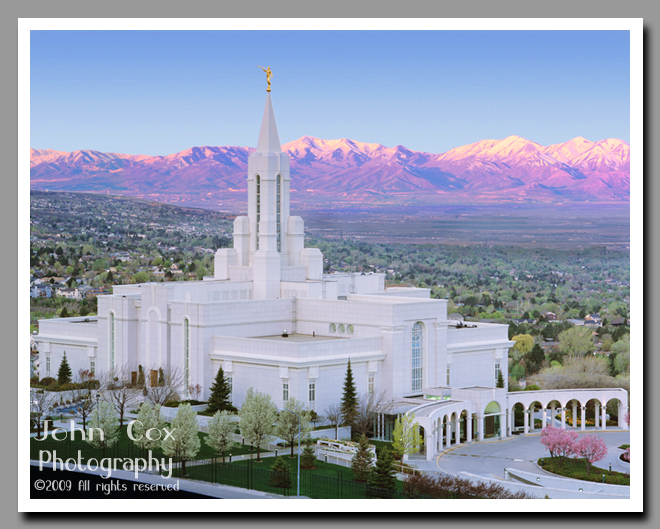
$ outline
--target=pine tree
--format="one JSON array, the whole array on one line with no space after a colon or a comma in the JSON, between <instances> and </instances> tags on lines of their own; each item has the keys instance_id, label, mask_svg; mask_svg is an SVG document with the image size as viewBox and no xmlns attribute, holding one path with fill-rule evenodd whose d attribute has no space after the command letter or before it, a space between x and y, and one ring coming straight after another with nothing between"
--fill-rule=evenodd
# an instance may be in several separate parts
<instances>
[{"instance_id":1,"label":"pine tree","mask_svg":"<svg viewBox=\"0 0 660 529\"><path fill-rule=\"evenodd\" d=\"M291 488L291 483L290 468L282 456L276 458L275 462L271 468L271 473L269 479L269 485L280 488Z\"/></svg>"},{"instance_id":2,"label":"pine tree","mask_svg":"<svg viewBox=\"0 0 660 529\"><path fill-rule=\"evenodd\" d=\"M395 469L393 465L393 455L386 447L381 452L381 457L377 460L375 468L371 471L371 477L370 486L378 490L372 492L375 496L382 497L392 497L396 486Z\"/></svg>"},{"instance_id":3,"label":"pine tree","mask_svg":"<svg viewBox=\"0 0 660 529\"><path fill-rule=\"evenodd\" d=\"M303 450L301 457L301 468L308 469L312 469L316 468L315 465L316 461L316 457L314 449L308 444Z\"/></svg>"},{"instance_id":4,"label":"pine tree","mask_svg":"<svg viewBox=\"0 0 660 529\"><path fill-rule=\"evenodd\" d=\"M165 386L165 380L163 368L161 366L158 371L158 386L161 387Z\"/></svg>"},{"instance_id":5,"label":"pine tree","mask_svg":"<svg viewBox=\"0 0 660 529\"><path fill-rule=\"evenodd\" d=\"M501 369L498 373L498 379L497 377L496 387L499 388L504 388L504 380L503 375Z\"/></svg>"},{"instance_id":6,"label":"pine tree","mask_svg":"<svg viewBox=\"0 0 660 529\"><path fill-rule=\"evenodd\" d=\"M372 467L373 454L369 449L368 441L365 435L361 435L358 446L358 450L353 457L351 467L354 477L356 481L364 482L368 480Z\"/></svg>"},{"instance_id":7,"label":"pine tree","mask_svg":"<svg viewBox=\"0 0 660 529\"><path fill-rule=\"evenodd\" d=\"M214 414L218 411L228 411L235 412L236 408L231 403L229 399L230 391L229 385L225 377L222 367L220 367L217 373L213 384L210 389L211 394L208 400L208 405L205 411L208 413Z\"/></svg>"},{"instance_id":8,"label":"pine tree","mask_svg":"<svg viewBox=\"0 0 660 529\"><path fill-rule=\"evenodd\" d=\"M344 384L343 393L341 404L341 411L343 423L346 425L352 426L357 414L357 407L358 405L357 394L349 358Z\"/></svg>"},{"instance_id":9,"label":"pine tree","mask_svg":"<svg viewBox=\"0 0 660 529\"><path fill-rule=\"evenodd\" d=\"M137 385L143 387L145 386L145 377L142 365L138 365L138 372Z\"/></svg>"},{"instance_id":10,"label":"pine tree","mask_svg":"<svg viewBox=\"0 0 660 529\"><path fill-rule=\"evenodd\" d=\"M58 385L66 384L71 382L72 373L66 357L66 352L64 352L63 359L59 367L58 374Z\"/></svg>"}]
</instances>

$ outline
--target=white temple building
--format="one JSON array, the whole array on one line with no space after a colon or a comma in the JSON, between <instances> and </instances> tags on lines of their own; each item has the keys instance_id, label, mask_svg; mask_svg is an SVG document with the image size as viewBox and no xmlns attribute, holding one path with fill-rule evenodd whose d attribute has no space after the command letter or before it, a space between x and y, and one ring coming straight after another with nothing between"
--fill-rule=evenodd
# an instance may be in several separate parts
<instances>
[{"instance_id":1,"label":"white temple building","mask_svg":"<svg viewBox=\"0 0 660 529\"><path fill-rule=\"evenodd\" d=\"M572 409L574 420L582 414L588 401L594 399L602 412L600 427L605 427L605 404L614 398L620 408L618 428L626 428L623 418L628 405L626 390L563 390L509 393L506 388L495 388L500 370L507 382L509 338L507 325L482 323L466 324L447 319L447 300L430 299L430 288L385 288L384 274L323 274L323 256L318 248L304 248L304 219L290 215L290 176L288 155L282 152L269 92L256 150L248 159L248 212L234 220L233 247L216 251L214 275L201 281L183 281L114 286L112 295L98 297L98 316L39 320L40 377L55 376L65 351L73 372L89 368L100 374L125 366L136 372L140 365L153 377L159 367L178 366L186 375L181 398L187 397L188 386L200 385L205 400L220 365L231 384L233 405L240 407L250 387L269 394L281 409L293 396L321 414L330 405L339 403L349 358L358 393L385 392L391 403L387 413L378 416L376 436L385 439L391 437L392 419L396 414L413 411L424 432L426 458L455 443L510 435L516 427L512 409L516 403L524 409L524 432L530 432L541 409L544 419Z\"/></svg>"}]
</instances>

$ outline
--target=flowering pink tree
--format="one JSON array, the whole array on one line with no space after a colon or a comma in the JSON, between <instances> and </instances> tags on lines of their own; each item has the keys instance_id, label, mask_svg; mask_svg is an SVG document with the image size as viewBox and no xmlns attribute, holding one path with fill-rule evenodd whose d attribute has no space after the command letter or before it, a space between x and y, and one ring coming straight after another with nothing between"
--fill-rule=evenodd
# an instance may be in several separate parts
<instances>
[{"instance_id":1,"label":"flowering pink tree","mask_svg":"<svg viewBox=\"0 0 660 529\"><path fill-rule=\"evenodd\" d=\"M627 411L625 416L624 419L628 427L630 427L630 413L631 412Z\"/></svg>"},{"instance_id":2,"label":"flowering pink tree","mask_svg":"<svg viewBox=\"0 0 660 529\"><path fill-rule=\"evenodd\" d=\"M622 456L624 460L625 461L629 463L630 461L630 447L628 447L622 455Z\"/></svg>"},{"instance_id":3,"label":"flowering pink tree","mask_svg":"<svg viewBox=\"0 0 660 529\"><path fill-rule=\"evenodd\" d=\"M592 463L602 460L607 454L607 448L603 439L597 436L583 436L574 445L575 452L574 453L584 458L587 463L587 472L590 473Z\"/></svg>"},{"instance_id":4,"label":"flowering pink tree","mask_svg":"<svg viewBox=\"0 0 660 529\"><path fill-rule=\"evenodd\" d=\"M557 457L559 466L562 464L565 458L575 453L574 447L577 437L577 433L575 432L556 427L552 425L548 425L541 433L541 442L549 451L552 458Z\"/></svg>"}]
</instances>

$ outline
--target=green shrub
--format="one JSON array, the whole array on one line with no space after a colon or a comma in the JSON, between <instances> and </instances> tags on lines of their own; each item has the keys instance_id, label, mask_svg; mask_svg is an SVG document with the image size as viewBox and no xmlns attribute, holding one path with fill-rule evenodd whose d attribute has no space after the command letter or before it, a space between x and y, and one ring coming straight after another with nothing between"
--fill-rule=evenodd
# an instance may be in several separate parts
<instances>
[{"instance_id":1,"label":"green shrub","mask_svg":"<svg viewBox=\"0 0 660 529\"><path fill-rule=\"evenodd\" d=\"M269 479L269 485L280 488L291 488L291 483L290 468L282 456L278 456L275 461L275 462L271 468L271 473Z\"/></svg>"},{"instance_id":2,"label":"green shrub","mask_svg":"<svg viewBox=\"0 0 660 529\"><path fill-rule=\"evenodd\" d=\"M39 384L42 386L48 387L53 386L57 384L57 380L52 377L46 377L42 379L41 380Z\"/></svg>"}]
</instances>

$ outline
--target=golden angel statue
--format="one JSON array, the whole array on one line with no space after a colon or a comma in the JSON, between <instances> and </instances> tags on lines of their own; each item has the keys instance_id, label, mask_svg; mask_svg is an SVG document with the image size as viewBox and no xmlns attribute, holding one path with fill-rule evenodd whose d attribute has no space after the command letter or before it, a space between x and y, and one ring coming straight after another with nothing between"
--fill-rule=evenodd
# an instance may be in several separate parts
<instances>
[{"instance_id":1,"label":"golden angel statue","mask_svg":"<svg viewBox=\"0 0 660 529\"><path fill-rule=\"evenodd\" d=\"M257 66L259 67L266 73L268 86L267 88L267 92L271 92L271 84L272 72L270 68L271 67L263 68L265 67Z\"/></svg>"}]
</instances>

